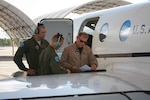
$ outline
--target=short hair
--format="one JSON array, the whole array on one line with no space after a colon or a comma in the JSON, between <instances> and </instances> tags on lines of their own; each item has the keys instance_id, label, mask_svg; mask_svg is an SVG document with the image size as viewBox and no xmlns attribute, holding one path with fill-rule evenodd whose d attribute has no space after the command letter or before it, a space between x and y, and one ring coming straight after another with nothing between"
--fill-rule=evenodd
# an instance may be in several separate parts
<instances>
[{"instance_id":1,"label":"short hair","mask_svg":"<svg viewBox=\"0 0 150 100\"><path fill-rule=\"evenodd\" d=\"M40 30L40 28L45 28L44 24L40 23L39 22L37 26Z\"/></svg>"},{"instance_id":2,"label":"short hair","mask_svg":"<svg viewBox=\"0 0 150 100\"><path fill-rule=\"evenodd\" d=\"M79 31L78 36L82 36L83 35L87 38L89 38L89 35L85 32L80 32Z\"/></svg>"},{"instance_id":3,"label":"short hair","mask_svg":"<svg viewBox=\"0 0 150 100\"><path fill-rule=\"evenodd\" d=\"M52 37L52 42L57 42L59 37L58 32L56 35L55 33ZM64 40L63 34L62 36L60 33L60 42Z\"/></svg>"}]
</instances>

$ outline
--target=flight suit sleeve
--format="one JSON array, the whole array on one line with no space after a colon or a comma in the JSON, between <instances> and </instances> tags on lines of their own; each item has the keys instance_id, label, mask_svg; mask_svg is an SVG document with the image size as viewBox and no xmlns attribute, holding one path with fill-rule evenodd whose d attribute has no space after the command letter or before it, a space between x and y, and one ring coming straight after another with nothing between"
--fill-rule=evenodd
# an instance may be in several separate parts
<instances>
[{"instance_id":1,"label":"flight suit sleeve","mask_svg":"<svg viewBox=\"0 0 150 100\"><path fill-rule=\"evenodd\" d=\"M65 68L67 69L71 69L72 65L67 62L67 59L70 59L68 58L69 56L68 52L69 54L69 49L66 48L65 47L61 57L60 65Z\"/></svg>"},{"instance_id":2,"label":"flight suit sleeve","mask_svg":"<svg viewBox=\"0 0 150 100\"><path fill-rule=\"evenodd\" d=\"M39 61L38 74L41 75L48 75L52 74L51 69L50 63L51 55L51 49L50 51L47 47L46 49L42 51L39 57Z\"/></svg>"},{"instance_id":3,"label":"flight suit sleeve","mask_svg":"<svg viewBox=\"0 0 150 100\"><path fill-rule=\"evenodd\" d=\"M22 43L22 44L18 49L15 54L14 58L13 59L14 61L17 65L20 70L27 71L28 69L28 67L27 69L23 63L22 59L24 54L25 54L26 48L26 47L25 43Z\"/></svg>"},{"instance_id":4,"label":"flight suit sleeve","mask_svg":"<svg viewBox=\"0 0 150 100\"><path fill-rule=\"evenodd\" d=\"M50 62L51 69L53 74L62 74L67 73L67 70L64 68L60 66L60 60L58 56L56 56L52 58Z\"/></svg>"}]
</instances>

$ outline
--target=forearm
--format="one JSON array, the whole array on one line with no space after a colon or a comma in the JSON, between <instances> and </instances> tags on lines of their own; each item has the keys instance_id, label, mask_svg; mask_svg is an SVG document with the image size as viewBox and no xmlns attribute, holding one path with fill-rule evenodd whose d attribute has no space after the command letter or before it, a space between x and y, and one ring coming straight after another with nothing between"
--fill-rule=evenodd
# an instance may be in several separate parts
<instances>
[{"instance_id":1,"label":"forearm","mask_svg":"<svg viewBox=\"0 0 150 100\"><path fill-rule=\"evenodd\" d=\"M22 61L22 59L15 56L14 59L14 61L20 70L27 71L29 69L27 68L26 68Z\"/></svg>"},{"instance_id":2,"label":"forearm","mask_svg":"<svg viewBox=\"0 0 150 100\"><path fill-rule=\"evenodd\" d=\"M69 51L66 51L68 50L64 51L61 57L60 65L63 67L67 69L71 69L71 67L74 66L68 63L69 56L68 58L68 53L67 52Z\"/></svg>"},{"instance_id":3,"label":"forearm","mask_svg":"<svg viewBox=\"0 0 150 100\"><path fill-rule=\"evenodd\" d=\"M60 63L62 67L67 69L71 69L72 65L66 62L61 61Z\"/></svg>"}]
</instances>

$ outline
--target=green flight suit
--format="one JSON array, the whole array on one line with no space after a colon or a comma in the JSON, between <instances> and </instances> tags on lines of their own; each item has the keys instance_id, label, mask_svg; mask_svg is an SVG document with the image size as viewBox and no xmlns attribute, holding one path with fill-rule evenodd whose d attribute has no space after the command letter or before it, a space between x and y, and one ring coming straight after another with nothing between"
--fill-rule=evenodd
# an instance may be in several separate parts
<instances>
[{"instance_id":1,"label":"green flight suit","mask_svg":"<svg viewBox=\"0 0 150 100\"><path fill-rule=\"evenodd\" d=\"M16 52L16 53L14 57L14 61L21 70L26 71L29 69L23 64L22 59L25 53L25 55L26 59L30 69L34 69L37 70L38 68L39 56L42 50L46 48L49 44L45 39L42 39L41 41L41 45L38 44L33 37L23 42L20 46Z\"/></svg>"},{"instance_id":2,"label":"green flight suit","mask_svg":"<svg viewBox=\"0 0 150 100\"><path fill-rule=\"evenodd\" d=\"M60 74L67 73L67 71L63 68L60 66L60 60L53 47L51 46L49 46L41 52L39 59L39 65L38 74L41 75L45 75L56 74Z\"/></svg>"}]
</instances>

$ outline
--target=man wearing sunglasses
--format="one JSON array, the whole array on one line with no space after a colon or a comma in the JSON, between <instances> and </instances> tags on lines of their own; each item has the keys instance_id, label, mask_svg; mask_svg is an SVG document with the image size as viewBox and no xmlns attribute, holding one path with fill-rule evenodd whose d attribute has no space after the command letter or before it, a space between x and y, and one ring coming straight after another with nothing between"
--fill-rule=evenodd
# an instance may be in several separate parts
<instances>
[{"instance_id":1,"label":"man wearing sunglasses","mask_svg":"<svg viewBox=\"0 0 150 100\"><path fill-rule=\"evenodd\" d=\"M61 57L61 63L60 61L61 66L67 69L70 69L72 73L80 72L83 70L79 69L84 66L89 66L90 68L90 70L96 70L96 69L98 65L97 61L95 57L92 52L91 48L88 46L86 44L87 41L89 36L88 34L84 32L80 32L77 37L76 40L76 42L74 44L70 45L65 48L64 49L64 50Z\"/></svg>"}]
</instances>

